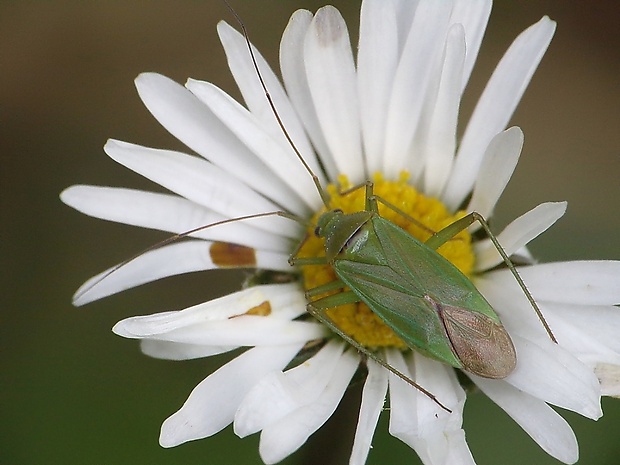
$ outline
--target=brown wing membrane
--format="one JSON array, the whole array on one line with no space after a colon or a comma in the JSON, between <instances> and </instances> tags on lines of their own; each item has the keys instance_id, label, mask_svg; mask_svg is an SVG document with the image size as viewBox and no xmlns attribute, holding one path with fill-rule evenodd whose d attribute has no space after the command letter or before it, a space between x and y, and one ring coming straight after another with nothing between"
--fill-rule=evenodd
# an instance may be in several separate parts
<instances>
[{"instance_id":1,"label":"brown wing membrane","mask_svg":"<svg viewBox=\"0 0 620 465\"><path fill-rule=\"evenodd\" d=\"M463 364L465 370L482 377L496 379L504 378L512 372L516 365L516 354L514 346L504 327L483 314L467 310L459 307L437 304L449 338L456 354Z\"/></svg>"}]
</instances>

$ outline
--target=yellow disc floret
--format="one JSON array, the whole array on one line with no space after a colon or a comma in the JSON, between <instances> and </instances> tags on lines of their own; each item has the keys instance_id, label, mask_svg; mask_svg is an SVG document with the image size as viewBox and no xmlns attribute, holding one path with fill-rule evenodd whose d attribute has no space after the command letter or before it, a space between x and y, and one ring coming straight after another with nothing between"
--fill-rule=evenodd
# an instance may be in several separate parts
<instances>
[{"instance_id":1,"label":"yellow disc floret","mask_svg":"<svg viewBox=\"0 0 620 465\"><path fill-rule=\"evenodd\" d=\"M380 215L407 231L413 236L424 242L433 234L463 217L466 213L461 210L452 215L439 200L424 196L408 183L408 175L404 172L397 181L386 181L379 173L373 177L374 187L374 194L405 213L408 217L379 203L379 211ZM366 347L373 349L384 347L406 348L406 344L364 304L360 303L344 305L327 310L328 315L340 329ZM467 276L471 275L474 263L474 255L471 245L471 235L465 230L436 250ZM330 184L327 188L330 198L330 209L340 209L345 213L352 213L363 210L365 205L365 188L350 190L351 186L345 175L338 178L339 185ZM301 267L304 286L306 290L334 281L337 277L330 265L309 265ZM299 251L299 257L319 257L325 255L324 240L315 236L314 229L310 229L306 240ZM314 225L325 209L314 214L313 221Z\"/></svg>"}]
</instances>

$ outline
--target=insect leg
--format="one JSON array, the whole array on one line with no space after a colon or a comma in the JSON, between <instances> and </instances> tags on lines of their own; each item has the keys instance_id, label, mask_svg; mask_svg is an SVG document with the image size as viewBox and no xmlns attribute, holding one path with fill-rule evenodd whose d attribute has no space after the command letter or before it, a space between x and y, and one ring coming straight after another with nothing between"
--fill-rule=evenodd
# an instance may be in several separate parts
<instances>
[{"instance_id":1,"label":"insect leg","mask_svg":"<svg viewBox=\"0 0 620 465\"><path fill-rule=\"evenodd\" d=\"M339 192L339 196L345 196L361 188L365 188L365 210L374 212L378 214L377 197L373 193L374 183L371 181L366 181L359 184L353 186L345 190Z\"/></svg>"},{"instance_id":2,"label":"insect leg","mask_svg":"<svg viewBox=\"0 0 620 465\"><path fill-rule=\"evenodd\" d=\"M366 188L369 184L373 184L373 182L371 181L365 181L361 183L360 183L341 191L339 191L339 195L341 196L345 196L357 190L362 188Z\"/></svg>"},{"instance_id":3,"label":"insect leg","mask_svg":"<svg viewBox=\"0 0 620 465\"><path fill-rule=\"evenodd\" d=\"M299 252L307 239L307 234L305 239L299 242L291 254L287 262L292 266L298 265L302 266L309 265L326 265L327 261L326 257L298 257Z\"/></svg>"},{"instance_id":4,"label":"insect leg","mask_svg":"<svg viewBox=\"0 0 620 465\"><path fill-rule=\"evenodd\" d=\"M437 232L411 216L404 211L388 201L379 196L374 195L375 200L391 210L392 210L410 222L431 235L435 235Z\"/></svg>"},{"instance_id":5,"label":"insect leg","mask_svg":"<svg viewBox=\"0 0 620 465\"><path fill-rule=\"evenodd\" d=\"M487 222L482 215L476 212L472 212L441 230L424 243L431 248L436 249L442 245L461 231L465 229L476 221L480 223L505 263L523 291L530 304L535 311L544 328L552 341L558 343L536 302L524 283L515 266L508 256L496 237L492 232Z\"/></svg>"},{"instance_id":6,"label":"insect leg","mask_svg":"<svg viewBox=\"0 0 620 465\"><path fill-rule=\"evenodd\" d=\"M341 281L336 279L330 282L307 290L305 294L309 301L314 297L333 291L343 289L346 285ZM350 301L346 303L351 303ZM359 301L359 299L355 302Z\"/></svg>"}]
</instances>

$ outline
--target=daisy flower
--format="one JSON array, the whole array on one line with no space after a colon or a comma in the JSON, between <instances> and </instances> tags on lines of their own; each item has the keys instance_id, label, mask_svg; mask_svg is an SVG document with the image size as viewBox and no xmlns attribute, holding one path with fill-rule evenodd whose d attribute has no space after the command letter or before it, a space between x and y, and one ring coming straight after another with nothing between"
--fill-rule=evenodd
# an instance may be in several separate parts
<instances>
[{"instance_id":1,"label":"daisy flower","mask_svg":"<svg viewBox=\"0 0 620 465\"><path fill-rule=\"evenodd\" d=\"M276 463L294 452L332 415L356 371L365 378L350 464L365 463L375 428L389 391L389 432L414 449L425 464L474 464L461 424L466 394L455 369L411 349L363 303L352 303L327 310L336 327L434 395L447 410L369 358L364 357L307 313L305 291L335 280L331 266L289 266L289 256L318 257L325 255L325 244L302 224L276 215L231 222L225 220L281 210L314 225L325 209L313 180L294 153L283 128L329 195L329 208L352 212L364 210L364 189L348 189L370 179L377 194L407 215L383 207L380 214L422 241L473 210L489 218L518 161L524 137L519 127L505 128L555 31L555 23L545 16L518 36L498 63L459 141L456 136L459 105L479 49L491 9L491 1L363 0L357 54L354 59L346 25L335 7L295 11L282 37L279 65L284 87L256 49L256 62L283 125L278 123L263 91L243 36L223 21L217 27L231 70L244 98L245 107L211 83L189 79L184 87L159 74L141 74L135 83L145 106L166 129L193 151L192 155L111 140L104 147L109 157L171 191L167 194L109 187L71 186L60 195L67 205L94 217L178 234L218 222L142 255L87 281L74 297L76 306L171 275L218 268L248 268L256 270L241 291L188 308L125 319L112 329L123 337L139 339L145 355L180 361L246 348L194 388L183 406L162 424L160 444L166 448L213 435L232 423L240 438L260 431L260 456L266 464ZM518 423L549 454L567 464L579 459L574 432L552 405L595 419L601 417L600 396L620 394L617 379L620 367L619 261L590 261L535 264L525 246L564 214L566 203L543 203L510 223L496 238L520 265L519 271L559 342L552 342L525 296L490 240L472 226L437 250L471 280L497 312L517 351L516 367L504 379L489 379L463 372L470 381Z\"/></svg>"}]
</instances>

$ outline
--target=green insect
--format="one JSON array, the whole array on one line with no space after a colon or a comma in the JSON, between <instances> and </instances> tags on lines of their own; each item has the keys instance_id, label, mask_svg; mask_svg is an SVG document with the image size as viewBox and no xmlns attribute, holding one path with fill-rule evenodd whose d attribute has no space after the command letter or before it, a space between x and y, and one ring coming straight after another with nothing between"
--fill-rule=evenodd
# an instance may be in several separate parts
<instances>
[{"instance_id":1,"label":"green insect","mask_svg":"<svg viewBox=\"0 0 620 465\"><path fill-rule=\"evenodd\" d=\"M369 182L366 186L366 210L348 214L338 210L330 210L320 216L315 234L325 240L325 257L298 258L294 252L289 263L296 265L330 265L339 279L306 291L308 312L362 352L402 378L402 374L341 330L326 314L327 309L350 303L363 302L412 349L436 360L485 378L499 379L508 376L515 369L517 358L512 341L494 310L470 280L449 261L435 250L475 221L479 221L493 242L539 316L551 339L555 339L534 300L522 281L514 266L481 216L474 211L436 233L427 242L422 242L379 214L377 201L405 215L387 202L373 195L373 184ZM409 379L405 380L445 408L433 395ZM316 296L347 287L349 290L312 300Z\"/></svg>"}]
</instances>

